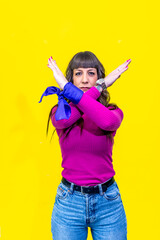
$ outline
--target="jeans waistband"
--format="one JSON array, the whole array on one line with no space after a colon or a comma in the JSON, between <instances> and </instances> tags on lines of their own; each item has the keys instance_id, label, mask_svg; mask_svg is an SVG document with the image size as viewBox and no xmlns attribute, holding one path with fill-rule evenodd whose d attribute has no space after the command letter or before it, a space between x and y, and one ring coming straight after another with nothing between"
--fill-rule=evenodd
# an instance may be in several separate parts
<instances>
[{"instance_id":1,"label":"jeans waistband","mask_svg":"<svg viewBox=\"0 0 160 240\"><path fill-rule=\"evenodd\" d=\"M73 186L73 190L88 194L100 193L99 185L101 185L101 187L104 193L106 191L109 186L113 184L115 180L113 176L111 179L104 183L96 185L97 186L80 186L72 183L66 180L63 176L62 178L62 183L66 186L70 188L71 187L71 183Z\"/></svg>"}]
</instances>

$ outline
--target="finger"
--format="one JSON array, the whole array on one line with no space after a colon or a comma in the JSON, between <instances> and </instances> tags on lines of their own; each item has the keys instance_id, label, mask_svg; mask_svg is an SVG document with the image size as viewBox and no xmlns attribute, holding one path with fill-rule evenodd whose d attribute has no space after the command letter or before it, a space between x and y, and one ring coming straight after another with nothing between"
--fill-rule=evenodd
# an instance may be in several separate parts
<instances>
[{"instance_id":1,"label":"finger","mask_svg":"<svg viewBox=\"0 0 160 240\"><path fill-rule=\"evenodd\" d=\"M48 61L47 67L48 66L50 68L52 68L52 64Z\"/></svg>"},{"instance_id":2,"label":"finger","mask_svg":"<svg viewBox=\"0 0 160 240\"><path fill-rule=\"evenodd\" d=\"M55 69L56 69L55 64L54 64L52 59L52 62L50 57L48 60L48 63L50 67L52 70Z\"/></svg>"},{"instance_id":3,"label":"finger","mask_svg":"<svg viewBox=\"0 0 160 240\"><path fill-rule=\"evenodd\" d=\"M126 66L127 66L131 63L131 59L130 59L126 61Z\"/></svg>"},{"instance_id":4,"label":"finger","mask_svg":"<svg viewBox=\"0 0 160 240\"><path fill-rule=\"evenodd\" d=\"M131 59L130 59L126 61L124 65L127 66L131 63Z\"/></svg>"},{"instance_id":5,"label":"finger","mask_svg":"<svg viewBox=\"0 0 160 240\"><path fill-rule=\"evenodd\" d=\"M52 55L49 59L49 61L52 65L54 68L55 69L58 71L60 71L60 70L57 65L55 60L53 60Z\"/></svg>"},{"instance_id":6,"label":"finger","mask_svg":"<svg viewBox=\"0 0 160 240\"><path fill-rule=\"evenodd\" d=\"M55 59L54 61L51 55L50 60L51 62L56 68L57 66Z\"/></svg>"},{"instance_id":7,"label":"finger","mask_svg":"<svg viewBox=\"0 0 160 240\"><path fill-rule=\"evenodd\" d=\"M128 69L128 65L129 65L131 61L129 61L125 64L127 65L122 67L124 68L119 69L123 71L125 68L125 70Z\"/></svg>"},{"instance_id":8,"label":"finger","mask_svg":"<svg viewBox=\"0 0 160 240\"><path fill-rule=\"evenodd\" d=\"M48 64L47 65L51 70L53 67L53 66Z\"/></svg>"},{"instance_id":9,"label":"finger","mask_svg":"<svg viewBox=\"0 0 160 240\"><path fill-rule=\"evenodd\" d=\"M131 61L130 61L126 63L124 63L124 66L120 65L122 66L118 68L118 70L123 72L127 70L128 68L128 66Z\"/></svg>"},{"instance_id":10,"label":"finger","mask_svg":"<svg viewBox=\"0 0 160 240\"><path fill-rule=\"evenodd\" d=\"M52 62L50 57L48 60L48 64L52 71L56 71L57 70L54 64Z\"/></svg>"},{"instance_id":11,"label":"finger","mask_svg":"<svg viewBox=\"0 0 160 240\"><path fill-rule=\"evenodd\" d=\"M53 63L55 71L57 71L58 74L63 74L57 65L55 61L56 60L52 61L55 63Z\"/></svg>"},{"instance_id":12,"label":"finger","mask_svg":"<svg viewBox=\"0 0 160 240\"><path fill-rule=\"evenodd\" d=\"M59 69L55 61L56 60L52 60L52 63L54 67L58 72L59 70Z\"/></svg>"},{"instance_id":13,"label":"finger","mask_svg":"<svg viewBox=\"0 0 160 240\"><path fill-rule=\"evenodd\" d=\"M49 58L51 63L54 64L55 62L55 60L53 60L52 56Z\"/></svg>"},{"instance_id":14,"label":"finger","mask_svg":"<svg viewBox=\"0 0 160 240\"><path fill-rule=\"evenodd\" d=\"M128 60L118 67L119 70L122 70L123 69L131 63L131 59Z\"/></svg>"},{"instance_id":15,"label":"finger","mask_svg":"<svg viewBox=\"0 0 160 240\"><path fill-rule=\"evenodd\" d=\"M51 56L48 60L49 63L52 64L54 63L52 59L51 60Z\"/></svg>"},{"instance_id":16,"label":"finger","mask_svg":"<svg viewBox=\"0 0 160 240\"><path fill-rule=\"evenodd\" d=\"M48 61L49 65L52 65L51 59L49 57Z\"/></svg>"},{"instance_id":17,"label":"finger","mask_svg":"<svg viewBox=\"0 0 160 240\"><path fill-rule=\"evenodd\" d=\"M121 73L125 72L128 68L128 66L126 67L125 68L121 70Z\"/></svg>"},{"instance_id":18,"label":"finger","mask_svg":"<svg viewBox=\"0 0 160 240\"><path fill-rule=\"evenodd\" d=\"M125 65L123 64L128 65L131 61L131 59L130 59L126 61L121 65Z\"/></svg>"},{"instance_id":19,"label":"finger","mask_svg":"<svg viewBox=\"0 0 160 240\"><path fill-rule=\"evenodd\" d=\"M131 62L131 59L130 59L126 61L128 64Z\"/></svg>"}]
</instances>

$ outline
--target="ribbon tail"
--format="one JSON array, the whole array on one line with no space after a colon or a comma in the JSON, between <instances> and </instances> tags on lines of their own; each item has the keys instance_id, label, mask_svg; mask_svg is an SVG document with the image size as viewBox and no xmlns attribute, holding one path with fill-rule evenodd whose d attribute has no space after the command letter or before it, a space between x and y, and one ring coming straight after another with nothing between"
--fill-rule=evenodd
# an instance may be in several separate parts
<instances>
[{"instance_id":1,"label":"ribbon tail","mask_svg":"<svg viewBox=\"0 0 160 240\"><path fill-rule=\"evenodd\" d=\"M69 118L71 114L71 108L67 101L64 99L60 99L58 103L58 106L55 114L55 118L57 121L60 120L65 119L69 119Z\"/></svg>"},{"instance_id":2,"label":"ribbon tail","mask_svg":"<svg viewBox=\"0 0 160 240\"><path fill-rule=\"evenodd\" d=\"M40 101L38 103L42 102L42 98L45 96L53 94L59 94L60 90L59 88L52 86L50 87L48 87L44 92L41 97Z\"/></svg>"}]
</instances>

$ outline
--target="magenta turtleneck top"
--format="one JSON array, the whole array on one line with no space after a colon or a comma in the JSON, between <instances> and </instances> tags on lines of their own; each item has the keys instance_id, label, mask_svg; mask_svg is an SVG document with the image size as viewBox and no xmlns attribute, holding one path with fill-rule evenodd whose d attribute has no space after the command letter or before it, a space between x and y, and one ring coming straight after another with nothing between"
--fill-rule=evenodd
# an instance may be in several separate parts
<instances>
[{"instance_id":1,"label":"magenta turtleneck top","mask_svg":"<svg viewBox=\"0 0 160 240\"><path fill-rule=\"evenodd\" d=\"M104 134L102 130L113 131L113 141L117 130L120 126L123 118L123 111L119 108L112 110L111 111L111 107L106 107L99 102L97 100L101 93L99 92L97 88L94 86L84 93L81 99L78 104L73 104L71 101L69 104L71 108L71 115L69 119L65 119L56 121L55 118L55 113L51 118L52 123L56 130L59 137L62 129L70 127L74 123L81 117L84 119L84 124L82 132L82 136L80 126L76 126L71 130L69 134L63 142L64 134L59 140L62 156L62 168L64 168L61 175L69 181L81 186L93 186L105 182L115 175L115 172L113 168L112 157L112 150L114 142L112 142L110 138ZM57 105L52 110L52 114L57 109Z\"/></svg>"}]
</instances>

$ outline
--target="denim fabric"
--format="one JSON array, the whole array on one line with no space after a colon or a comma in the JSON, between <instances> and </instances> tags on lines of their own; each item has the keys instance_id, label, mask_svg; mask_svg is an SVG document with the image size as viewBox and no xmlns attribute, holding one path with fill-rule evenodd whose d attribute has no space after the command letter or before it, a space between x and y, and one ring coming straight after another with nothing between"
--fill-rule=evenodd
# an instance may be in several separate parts
<instances>
[{"instance_id":1,"label":"denim fabric","mask_svg":"<svg viewBox=\"0 0 160 240\"><path fill-rule=\"evenodd\" d=\"M51 229L53 240L87 240L88 228L90 226L93 240L127 240L127 221L126 216L119 189L116 180L104 193L102 189L101 184L98 184L101 193L93 194L87 194L76 191L73 191L73 182L70 188L66 187L61 181L58 186L51 218Z\"/></svg>"}]
</instances>

